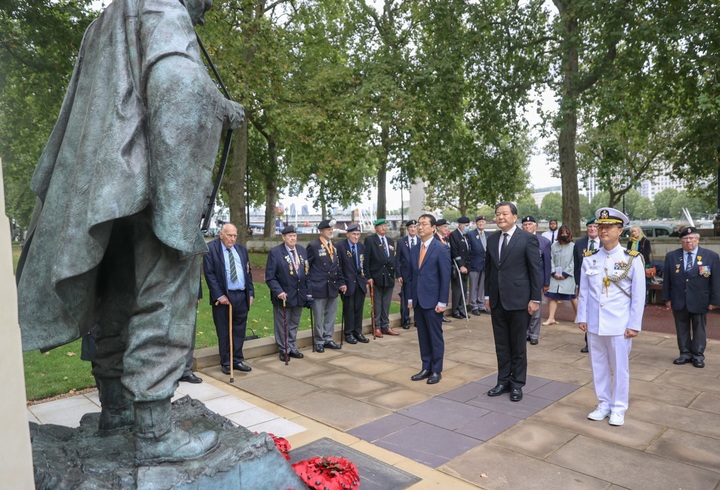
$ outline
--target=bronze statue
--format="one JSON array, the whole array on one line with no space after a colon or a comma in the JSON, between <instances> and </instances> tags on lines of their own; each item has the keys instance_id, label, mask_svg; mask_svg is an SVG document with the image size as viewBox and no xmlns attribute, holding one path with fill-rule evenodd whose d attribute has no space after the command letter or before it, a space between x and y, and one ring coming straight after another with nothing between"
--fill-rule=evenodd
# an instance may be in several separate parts
<instances>
[{"instance_id":1,"label":"bronze statue","mask_svg":"<svg viewBox=\"0 0 720 490\"><path fill-rule=\"evenodd\" d=\"M138 463L180 461L199 457L216 447L218 435L211 431L198 434L171 425L171 402L193 337L201 255L208 251L198 225L212 185L212 172L223 128L238 127L244 116L242 107L221 95L203 66L193 24L201 24L212 0L114 0L87 29L59 118L39 162L31 186L39 198L18 269L19 311L24 350L48 349L73 341L99 325L93 367L102 405L99 427L101 434L134 429Z\"/></svg>"}]
</instances>

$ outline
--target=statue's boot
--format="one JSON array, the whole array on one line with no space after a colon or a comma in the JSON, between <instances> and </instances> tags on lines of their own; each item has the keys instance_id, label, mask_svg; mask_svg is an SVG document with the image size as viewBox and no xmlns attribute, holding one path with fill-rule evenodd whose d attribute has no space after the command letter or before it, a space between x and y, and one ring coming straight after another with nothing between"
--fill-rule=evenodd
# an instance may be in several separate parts
<instances>
[{"instance_id":1,"label":"statue's boot","mask_svg":"<svg viewBox=\"0 0 720 490\"><path fill-rule=\"evenodd\" d=\"M138 464L145 464L182 461L195 459L201 457L214 449L218 444L218 435L213 431L205 431L198 434L193 434L174 425L171 420L171 403L169 399L150 402L135 402L136 460Z\"/></svg>"},{"instance_id":2,"label":"statue's boot","mask_svg":"<svg viewBox=\"0 0 720 490\"><path fill-rule=\"evenodd\" d=\"M133 404L122 384L119 377L108 378L96 377L96 382L98 389L102 409L100 416L98 429L101 436L107 436L132 431L134 420L134 413Z\"/></svg>"}]
</instances>

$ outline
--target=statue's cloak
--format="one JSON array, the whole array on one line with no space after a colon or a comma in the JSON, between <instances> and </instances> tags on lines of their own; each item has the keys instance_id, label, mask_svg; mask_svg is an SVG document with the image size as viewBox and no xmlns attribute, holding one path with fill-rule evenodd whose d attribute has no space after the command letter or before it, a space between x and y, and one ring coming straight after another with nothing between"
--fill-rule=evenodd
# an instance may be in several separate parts
<instances>
[{"instance_id":1,"label":"statue's cloak","mask_svg":"<svg viewBox=\"0 0 720 490\"><path fill-rule=\"evenodd\" d=\"M198 110L207 115L208 125L187 136L172 134L172 128L148 129L147 102L144 95L147 76L159 60L172 56L180 56L202 65L195 33L186 9L178 0L114 0L86 31L59 117L37 166L30 186L39 198L18 269L19 314L24 350L47 349L73 341L88 331L97 321L97 271L108 244L114 220L143 212L149 219L153 232L164 244L184 255L202 254L208 250L198 227L201 215L212 186L212 173L222 128L222 98L203 68L207 86L197 86ZM161 131L164 138L200 142L188 149L152 161L151 141Z\"/></svg>"}]
</instances>

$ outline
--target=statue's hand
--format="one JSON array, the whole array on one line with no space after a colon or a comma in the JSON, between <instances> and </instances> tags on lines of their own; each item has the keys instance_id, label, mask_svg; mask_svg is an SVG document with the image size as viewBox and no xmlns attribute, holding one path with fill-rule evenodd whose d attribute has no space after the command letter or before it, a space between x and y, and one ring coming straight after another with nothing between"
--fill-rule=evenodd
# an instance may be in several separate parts
<instances>
[{"instance_id":1,"label":"statue's hand","mask_svg":"<svg viewBox=\"0 0 720 490\"><path fill-rule=\"evenodd\" d=\"M230 100L226 100L226 111L227 109L226 121L227 121L226 125L230 127L230 129L235 129L239 128L243 121L245 117L244 110L243 106L236 102Z\"/></svg>"}]
</instances>

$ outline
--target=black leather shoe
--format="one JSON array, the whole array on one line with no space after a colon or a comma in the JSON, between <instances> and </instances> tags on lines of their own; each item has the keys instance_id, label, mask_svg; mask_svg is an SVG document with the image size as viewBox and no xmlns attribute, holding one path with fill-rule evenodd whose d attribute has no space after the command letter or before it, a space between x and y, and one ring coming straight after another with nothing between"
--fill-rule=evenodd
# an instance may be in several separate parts
<instances>
[{"instance_id":1,"label":"black leather shoe","mask_svg":"<svg viewBox=\"0 0 720 490\"><path fill-rule=\"evenodd\" d=\"M538 345L539 341L538 339L531 339L530 341L530 345Z\"/></svg>"},{"instance_id":2,"label":"black leather shoe","mask_svg":"<svg viewBox=\"0 0 720 490\"><path fill-rule=\"evenodd\" d=\"M407 330L408 329L410 328L410 323L406 323L402 325L402 328Z\"/></svg>"},{"instance_id":3,"label":"black leather shoe","mask_svg":"<svg viewBox=\"0 0 720 490\"><path fill-rule=\"evenodd\" d=\"M411 380L414 381L419 381L430 377L433 374L429 371L424 369L412 376L411 375Z\"/></svg>"},{"instance_id":4,"label":"black leather shoe","mask_svg":"<svg viewBox=\"0 0 720 490\"><path fill-rule=\"evenodd\" d=\"M359 343L367 343L370 341L362 334L356 334L355 337Z\"/></svg>"},{"instance_id":5,"label":"black leather shoe","mask_svg":"<svg viewBox=\"0 0 720 490\"><path fill-rule=\"evenodd\" d=\"M318 353L323 353L325 350L323 345L321 344L317 344L319 345L316 345L314 350Z\"/></svg>"},{"instance_id":6,"label":"black leather shoe","mask_svg":"<svg viewBox=\"0 0 720 490\"><path fill-rule=\"evenodd\" d=\"M345 340L348 344L357 344L358 342L358 340L353 336L347 336L346 335Z\"/></svg>"},{"instance_id":7,"label":"black leather shoe","mask_svg":"<svg viewBox=\"0 0 720 490\"><path fill-rule=\"evenodd\" d=\"M480 316L481 314L480 310L478 309L473 309L471 313L475 316Z\"/></svg>"},{"instance_id":8,"label":"black leather shoe","mask_svg":"<svg viewBox=\"0 0 720 490\"><path fill-rule=\"evenodd\" d=\"M230 373L230 367L228 366L221 366L222 373L226 375L229 375Z\"/></svg>"},{"instance_id":9,"label":"black leather shoe","mask_svg":"<svg viewBox=\"0 0 720 490\"><path fill-rule=\"evenodd\" d=\"M427 384L435 384L439 383L442 378L442 377L441 373L433 373L428 377L427 382Z\"/></svg>"},{"instance_id":10,"label":"black leather shoe","mask_svg":"<svg viewBox=\"0 0 720 490\"><path fill-rule=\"evenodd\" d=\"M291 351L289 355L291 358L295 358L300 359L304 358L304 355L301 353L297 351Z\"/></svg>"},{"instance_id":11,"label":"black leather shoe","mask_svg":"<svg viewBox=\"0 0 720 490\"><path fill-rule=\"evenodd\" d=\"M442 322L447 323L451 323L451 320L444 316L443 315Z\"/></svg>"},{"instance_id":12,"label":"black leather shoe","mask_svg":"<svg viewBox=\"0 0 720 490\"><path fill-rule=\"evenodd\" d=\"M325 342L324 347L337 350L343 348L338 344L333 341L333 340L329 340L331 341Z\"/></svg>"},{"instance_id":13,"label":"black leather shoe","mask_svg":"<svg viewBox=\"0 0 720 490\"><path fill-rule=\"evenodd\" d=\"M188 374L190 375L182 376L178 381L191 383L195 384L198 384L203 382L204 381L193 373Z\"/></svg>"},{"instance_id":14,"label":"black leather shoe","mask_svg":"<svg viewBox=\"0 0 720 490\"><path fill-rule=\"evenodd\" d=\"M487 392L488 396L495 397L507 392L510 392L510 388L509 385L499 384L496 385L496 386Z\"/></svg>"},{"instance_id":15,"label":"black leather shoe","mask_svg":"<svg viewBox=\"0 0 720 490\"><path fill-rule=\"evenodd\" d=\"M281 352L279 354L279 359L284 362L287 360L289 361L290 356L287 356L286 358L286 354Z\"/></svg>"},{"instance_id":16,"label":"black leather shoe","mask_svg":"<svg viewBox=\"0 0 720 490\"><path fill-rule=\"evenodd\" d=\"M584 346L580 351L582 353L588 353L589 351L588 346Z\"/></svg>"},{"instance_id":17,"label":"black leather shoe","mask_svg":"<svg viewBox=\"0 0 720 490\"><path fill-rule=\"evenodd\" d=\"M243 372L249 372L253 369L249 366L248 366L241 362L234 364L234 369Z\"/></svg>"},{"instance_id":18,"label":"black leather shoe","mask_svg":"<svg viewBox=\"0 0 720 490\"><path fill-rule=\"evenodd\" d=\"M691 360L684 357L680 357L674 360L673 359L673 364L678 365L683 365L687 363L691 362Z\"/></svg>"},{"instance_id":19,"label":"black leather shoe","mask_svg":"<svg viewBox=\"0 0 720 490\"><path fill-rule=\"evenodd\" d=\"M697 359L693 359L693 361L692 362L694 367L699 368L704 368L705 365L704 360Z\"/></svg>"},{"instance_id":20,"label":"black leather shoe","mask_svg":"<svg viewBox=\"0 0 720 490\"><path fill-rule=\"evenodd\" d=\"M518 402L518 401L522 400L523 396L522 389L520 388L512 388L510 395L510 400L514 402Z\"/></svg>"}]
</instances>

